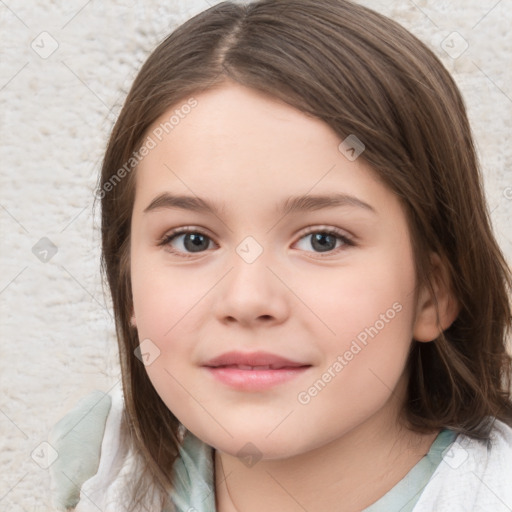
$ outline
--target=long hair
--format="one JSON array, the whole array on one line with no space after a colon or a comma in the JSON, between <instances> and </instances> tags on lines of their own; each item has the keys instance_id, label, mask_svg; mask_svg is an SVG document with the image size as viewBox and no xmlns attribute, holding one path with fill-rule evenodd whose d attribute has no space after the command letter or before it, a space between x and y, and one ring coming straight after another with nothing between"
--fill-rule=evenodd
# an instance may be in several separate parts
<instances>
[{"instance_id":1,"label":"long hair","mask_svg":"<svg viewBox=\"0 0 512 512\"><path fill-rule=\"evenodd\" d=\"M157 394L134 351L139 345L136 329L130 325L132 302L130 278L130 223L133 208L137 153L151 124L171 107L186 103L194 95L222 84L227 79L263 92L325 122L342 139L354 133L366 146L362 157L401 201L406 213L413 246L418 285L431 285L432 269L428 254L434 250L448 270L451 286L461 308L454 323L432 343L412 342L408 363L408 393L403 412L413 429L427 431L448 427L474 437L485 437L488 431L483 422L488 416L512 423L510 388L511 364L506 342L511 325L511 274L493 234L483 191L483 184L463 100L457 86L433 52L397 23L364 7L342 0L261 0L243 5L231 2L219 3L182 24L153 51L137 75L109 139L101 171L100 194L102 210L102 262L113 300L128 423L134 448L145 463L144 473L162 493L162 506L173 506L167 500L174 461L179 454L178 421ZM136 493L143 502L144 487L139 485Z\"/></svg>"}]
</instances>

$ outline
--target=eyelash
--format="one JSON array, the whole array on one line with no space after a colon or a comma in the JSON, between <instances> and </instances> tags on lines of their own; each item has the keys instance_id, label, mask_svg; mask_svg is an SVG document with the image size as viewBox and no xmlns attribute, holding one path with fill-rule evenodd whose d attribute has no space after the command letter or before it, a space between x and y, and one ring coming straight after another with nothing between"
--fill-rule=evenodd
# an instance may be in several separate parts
<instances>
[{"instance_id":1,"label":"eyelash","mask_svg":"<svg viewBox=\"0 0 512 512\"><path fill-rule=\"evenodd\" d=\"M298 240L315 233L320 233L339 238L343 243L343 245L325 253L315 253L317 257L324 258L336 254L347 247L352 247L356 246L355 242L345 234L336 228L321 228L312 228L301 234ZM170 252L184 258L190 258L195 256L193 255L203 253L208 251L201 251L197 253L185 253L173 249L170 245L171 242L180 235L189 233L198 234L206 237L216 244L207 234L198 229L191 227L185 227L183 228L178 228L164 235L158 243L158 246L167 246Z\"/></svg>"}]
</instances>

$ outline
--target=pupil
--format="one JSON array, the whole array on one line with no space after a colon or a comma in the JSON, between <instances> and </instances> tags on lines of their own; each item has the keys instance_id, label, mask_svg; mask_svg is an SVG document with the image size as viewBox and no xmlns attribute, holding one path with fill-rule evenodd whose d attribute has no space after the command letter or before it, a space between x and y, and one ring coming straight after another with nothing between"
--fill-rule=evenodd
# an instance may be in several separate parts
<instances>
[{"instance_id":1,"label":"pupil","mask_svg":"<svg viewBox=\"0 0 512 512\"><path fill-rule=\"evenodd\" d=\"M313 235L313 240L312 245L315 249L319 249L321 252L331 250L335 248L336 240L332 235L318 233ZM329 239L331 243L325 241Z\"/></svg>"},{"instance_id":2,"label":"pupil","mask_svg":"<svg viewBox=\"0 0 512 512\"><path fill-rule=\"evenodd\" d=\"M184 243L186 249L192 252L198 252L202 249L207 247L207 241L205 247L200 246L204 243L206 239L203 235L197 234L188 234L185 236ZM189 241L192 243L187 243Z\"/></svg>"}]
</instances>

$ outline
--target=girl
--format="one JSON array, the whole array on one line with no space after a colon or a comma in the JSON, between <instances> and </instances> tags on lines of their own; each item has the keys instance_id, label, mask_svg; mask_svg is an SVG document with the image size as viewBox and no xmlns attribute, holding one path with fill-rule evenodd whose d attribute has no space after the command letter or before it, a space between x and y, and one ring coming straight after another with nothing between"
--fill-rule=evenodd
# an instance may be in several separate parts
<instances>
[{"instance_id":1,"label":"girl","mask_svg":"<svg viewBox=\"0 0 512 512\"><path fill-rule=\"evenodd\" d=\"M50 442L60 456L51 467L56 505L62 509L115 511L128 510L249 512L262 510L297 511L512 511L512 409L510 393L511 360L505 344L510 322L510 273L492 233L464 105L457 87L436 57L421 42L390 19L344 0L262 0L243 5L223 1L183 24L154 51L138 74L115 126L106 151L98 193L102 206L103 263L113 299L123 380L121 390L88 396L51 431Z\"/></svg>"}]
</instances>

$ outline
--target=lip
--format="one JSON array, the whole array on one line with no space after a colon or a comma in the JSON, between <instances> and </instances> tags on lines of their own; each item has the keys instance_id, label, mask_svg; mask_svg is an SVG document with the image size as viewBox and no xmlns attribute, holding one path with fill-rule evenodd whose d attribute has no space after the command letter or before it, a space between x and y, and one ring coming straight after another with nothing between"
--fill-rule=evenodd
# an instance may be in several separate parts
<instances>
[{"instance_id":1,"label":"lip","mask_svg":"<svg viewBox=\"0 0 512 512\"><path fill-rule=\"evenodd\" d=\"M303 366L299 367L292 367L270 370L245 370L234 367L204 367L214 378L227 385L241 391L262 391L286 382L306 372L312 366Z\"/></svg>"},{"instance_id":2,"label":"lip","mask_svg":"<svg viewBox=\"0 0 512 512\"><path fill-rule=\"evenodd\" d=\"M217 380L229 386L242 391L261 391L286 382L302 374L310 368L311 364L294 361L278 355L265 352L244 353L235 351L222 354L208 361L203 367ZM254 369L254 367L263 367Z\"/></svg>"},{"instance_id":3,"label":"lip","mask_svg":"<svg viewBox=\"0 0 512 512\"><path fill-rule=\"evenodd\" d=\"M203 366L214 367L234 365L255 366L272 366L272 369L289 368L308 366L310 363L295 361L278 355L263 351L253 352L230 351L213 358L207 362L203 364Z\"/></svg>"}]
</instances>

